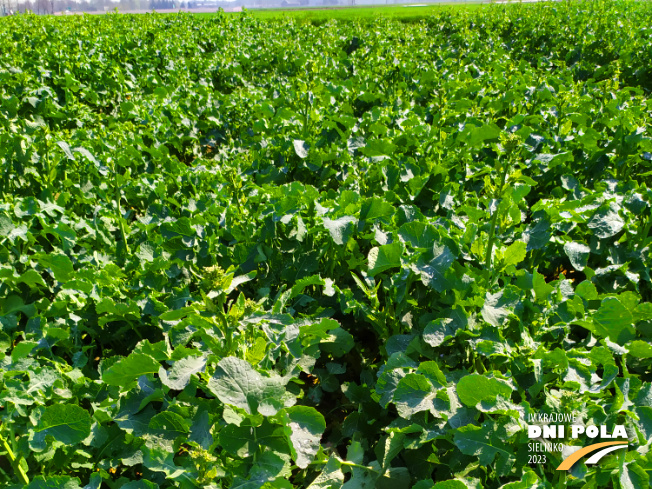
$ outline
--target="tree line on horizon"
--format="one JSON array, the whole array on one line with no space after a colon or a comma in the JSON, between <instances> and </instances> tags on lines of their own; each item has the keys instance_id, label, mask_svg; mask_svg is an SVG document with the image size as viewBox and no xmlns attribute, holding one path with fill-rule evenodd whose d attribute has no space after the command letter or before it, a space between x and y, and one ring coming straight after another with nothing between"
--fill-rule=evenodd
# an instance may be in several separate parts
<instances>
[{"instance_id":1,"label":"tree line on horizon","mask_svg":"<svg viewBox=\"0 0 652 489\"><path fill-rule=\"evenodd\" d=\"M74 12L93 12L110 11L116 8L120 10L157 10L181 8L194 8L202 6L203 2L182 0L60 0L0 0L0 15L3 16L29 12L37 14L52 14L69 11ZM229 6L238 6L243 4L242 0L229 1Z\"/></svg>"}]
</instances>

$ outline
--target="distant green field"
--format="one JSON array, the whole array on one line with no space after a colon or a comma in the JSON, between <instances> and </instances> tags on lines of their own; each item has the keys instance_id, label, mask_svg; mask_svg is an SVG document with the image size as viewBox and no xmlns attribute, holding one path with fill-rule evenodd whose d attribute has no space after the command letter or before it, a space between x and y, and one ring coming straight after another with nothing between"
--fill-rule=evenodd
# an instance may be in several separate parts
<instances>
[{"instance_id":1,"label":"distant green field","mask_svg":"<svg viewBox=\"0 0 652 489\"><path fill-rule=\"evenodd\" d=\"M247 10L258 18L272 20L288 18L293 18L318 23L333 19L345 20L350 19L371 19L379 16L404 20L416 20L448 8L478 8L488 4L470 0L468 1L445 2L423 6L395 5L388 6L384 5L340 7L321 7L254 9ZM213 16L215 13L198 13L199 16Z\"/></svg>"}]
</instances>

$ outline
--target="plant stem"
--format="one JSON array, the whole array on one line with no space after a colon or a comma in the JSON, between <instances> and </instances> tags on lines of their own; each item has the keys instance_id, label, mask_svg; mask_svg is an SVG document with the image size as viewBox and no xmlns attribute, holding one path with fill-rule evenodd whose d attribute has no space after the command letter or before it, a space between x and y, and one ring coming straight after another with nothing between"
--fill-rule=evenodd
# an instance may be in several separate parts
<instances>
[{"instance_id":1,"label":"plant stem","mask_svg":"<svg viewBox=\"0 0 652 489\"><path fill-rule=\"evenodd\" d=\"M489 240L487 246L485 261L485 268L489 269L491 262L492 252L494 244L495 238L495 230L499 213L499 208L500 202L499 201L496 209L491 218L489 236ZM508 169L509 169L509 162L506 162L503 167L501 177L500 186L496 196L502 197L505 182Z\"/></svg>"},{"instance_id":2,"label":"plant stem","mask_svg":"<svg viewBox=\"0 0 652 489\"><path fill-rule=\"evenodd\" d=\"M304 115L304 119L303 136L305 140L308 136L309 132L309 121L310 101L309 92L306 92L306 101L304 111L305 109Z\"/></svg>"},{"instance_id":3,"label":"plant stem","mask_svg":"<svg viewBox=\"0 0 652 489\"><path fill-rule=\"evenodd\" d=\"M52 190L52 168L49 151L49 141L47 136L49 135L49 130L46 129L44 138L45 140L45 154L46 158L47 176L46 175L47 183L47 189L52 196L54 193Z\"/></svg>"},{"instance_id":4,"label":"plant stem","mask_svg":"<svg viewBox=\"0 0 652 489\"><path fill-rule=\"evenodd\" d=\"M374 467L357 464L353 462L341 460L337 461L343 466L358 468L373 472L378 472ZM313 465L324 465L328 462L326 461L314 461L310 464Z\"/></svg>"},{"instance_id":5,"label":"plant stem","mask_svg":"<svg viewBox=\"0 0 652 489\"><path fill-rule=\"evenodd\" d=\"M365 470L373 472L377 472L378 471L371 466L368 466L362 465L347 461L340 461L340 464L346 466L364 469Z\"/></svg>"},{"instance_id":6,"label":"plant stem","mask_svg":"<svg viewBox=\"0 0 652 489\"><path fill-rule=\"evenodd\" d=\"M652 227L652 218L650 218L647 223L641 235L643 239L643 240L642 244L645 245L647 241L648 237L649 234Z\"/></svg>"},{"instance_id":7,"label":"plant stem","mask_svg":"<svg viewBox=\"0 0 652 489\"><path fill-rule=\"evenodd\" d=\"M0 440L3 446L6 451L11 463L22 482L22 483L26 485L30 482L28 477L24 470L20 464L20 460L17 458L7 440L0 433Z\"/></svg>"},{"instance_id":8,"label":"plant stem","mask_svg":"<svg viewBox=\"0 0 652 489\"><path fill-rule=\"evenodd\" d=\"M117 168L116 162L113 163L115 190L115 195L116 203L121 234L125 248L126 254L129 254L130 252L125 231L120 201L121 199L121 194L119 186Z\"/></svg>"}]
</instances>

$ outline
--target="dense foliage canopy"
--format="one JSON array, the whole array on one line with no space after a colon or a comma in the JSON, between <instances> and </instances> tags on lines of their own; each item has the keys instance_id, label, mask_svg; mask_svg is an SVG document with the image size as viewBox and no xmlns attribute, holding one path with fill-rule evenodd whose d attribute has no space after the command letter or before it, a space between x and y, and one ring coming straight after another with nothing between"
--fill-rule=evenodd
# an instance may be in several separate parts
<instances>
[{"instance_id":1,"label":"dense foliage canopy","mask_svg":"<svg viewBox=\"0 0 652 489\"><path fill-rule=\"evenodd\" d=\"M652 11L648 3L591 1L443 11L418 22L261 22L251 16L117 15L49 18L30 15L0 20L0 480L3 487L86 489L217 488L553 488L649 488L652 427L652 299L650 273L652 142ZM580 462L568 473L554 470L576 441L566 439L563 452L547 452L548 464L528 464L527 415L571 411L586 424L625 425L630 445L594 466Z\"/></svg>"}]
</instances>

